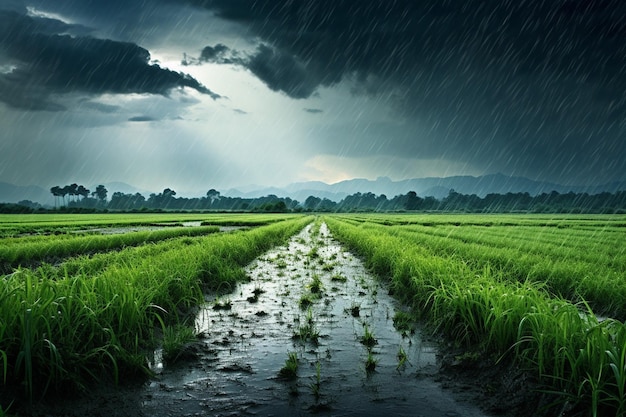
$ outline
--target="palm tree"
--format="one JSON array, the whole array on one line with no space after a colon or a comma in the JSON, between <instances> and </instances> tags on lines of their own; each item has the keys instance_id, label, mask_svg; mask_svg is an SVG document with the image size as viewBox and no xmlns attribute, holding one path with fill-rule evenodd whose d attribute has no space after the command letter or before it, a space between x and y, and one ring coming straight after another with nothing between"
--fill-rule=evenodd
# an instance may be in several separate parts
<instances>
[{"instance_id":1,"label":"palm tree","mask_svg":"<svg viewBox=\"0 0 626 417\"><path fill-rule=\"evenodd\" d=\"M74 183L73 183L70 185L65 187L68 187L68 192L70 196L77 196L78 194L78 184Z\"/></svg>"},{"instance_id":2,"label":"palm tree","mask_svg":"<svg viewBox=\"0 0 626 417\"><path fill-rule=\"evenodd\" d=\"M108 192L104 185L98 185L95 191L91 193L92 195L93 196L98 198L101 202L105 202L106 201L107 193Z\"/></svg>"},{"instance_id":3,"label":"palm tree","mask_svg":"<svg viewBox=\"0 0 626 417\"><path fill-rule=\"evenodd\" d=\"M62 191L61 187L57 186L52 186L54 187L51 187L50 191L53 195L55 198L55 209L57 208L58 198L58 197L62 195Z\"/></svg>"},{"instance_id":4,"label":"palm tree","mask_svg":"<svg viewBox=\"0 0 626 417\"><path fill-rule=\"evenodd\" d=\"M83 198L83 200L89 196L90 190L85 188L83 185L79 185L76 191L76 195L81 195Z\"/></svg>"},{"instance_id":5,"label":"palm tree","mask_svg":"<svg viewBox=\"0 0 626 417\"><path fill-rule=\"evenodd\" d=\"M70 186L66 185L67 186L62 187L59 192L63 199L63 204L65 207L65 196L70 193Z\"/></svg>"}]
</instances>

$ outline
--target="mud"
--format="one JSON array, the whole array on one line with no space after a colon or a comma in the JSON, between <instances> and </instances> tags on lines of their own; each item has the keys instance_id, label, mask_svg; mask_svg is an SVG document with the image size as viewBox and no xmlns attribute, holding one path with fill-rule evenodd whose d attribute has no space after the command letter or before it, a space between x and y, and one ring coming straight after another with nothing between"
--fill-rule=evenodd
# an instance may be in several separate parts
<instances>
[{"instance_id":1,"label":"mud","mask_svg":"<svg viewBox=\"0 0 626 417\"><path fill-rule=\"evenodd\" d=\"M312 235L310 225L286 245L269 252L248 266L249 282L240 284L232 294L208 298L196 319L196 327L202 338L185 350L182 360L172 365L162 363L159 350L155 353L151 366L156 375L144 384L124 384L116 389L104 387L96 390L90 399L37 407L32 414L50 416L125 416L129 415L148 416L288 416L317 414L339 416L353 415L366 416L392 415L399 416L487 416L479 404L489 396L481 395L479 373L470 374L456 382L454 376L462 374L450 360L441 367L438 345L424 337L414 322L402 331L394 329L393 317L403 309L353 255L343 250L322 224L319 235ZM298 366L295 378L287 378L280 373L290 353L296 355ZM365 342L366 328L375 340L368 348ZM507 414L507 410L497 410L497 414Z\"/></svg>"}]
</instances>

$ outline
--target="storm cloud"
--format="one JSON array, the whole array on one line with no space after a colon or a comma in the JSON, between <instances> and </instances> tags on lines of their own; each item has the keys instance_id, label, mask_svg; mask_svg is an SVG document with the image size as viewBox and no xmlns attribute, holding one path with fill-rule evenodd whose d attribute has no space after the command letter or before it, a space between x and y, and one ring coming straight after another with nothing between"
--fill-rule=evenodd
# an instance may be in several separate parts
<instances>
[{"instance_id":1,"label":"storm cloud","mask_svg":"<svg viewBox=\"0 0 626 417\"><path fill-rule=\"evenodd\" d=\"M157 190L169 187L203 188L311 180L338 181L347 178L389 176L396 180L414 176L479 175L498 172L564 184L596 184L626 180L626 4L620 0L422 0L54 0L5 0L0 7L0 120L7 129L0 133L0 180L28 184L49 180L49 170L58 166L58 182L76 182L75 169ZM43 160L57 141L65 143L59 165ZM102 161L114 161L121 152L135 165L127 167L116 162L112 171ZM106 147L112 137L119 150Z\"/></svg>"},{"instance_id":2,"label":"storm cloud","mask_svg":"<svg viewBox=\"0 0 626 417\"><path fill-rule=\"evenodd\" d=\"M610 156L626 153L626 24L626 2L618 0L492 1L393 1L371 0L358 2L342 0L298 1L278 0L219 0L189 1L212 10L220 17L242 24L259 39L259 46L244 64L271 89L298 99L309 97L324 87L350 81L354 95L371 95L392 105L395 117L404 123L404 135L390 135L380 130L381 152L398 155L421 153L425 157L448 157L470 161L480 155L495 170L518 165L519 174L544 171L548 175L571 174L586 168L589 176L596 170L626 170L626 165ZM328 153L338 152L340 143L330 139ZM597 161L612 160L612 164L591 166L590 155ZM405 133L412 130L423 139L412 139ZM354 147L356 157L364 148Z\"/></svg>"},{"instance_id":3,"label":"storm cloud","mask_svg":"<svg viewBox=\"0 0 626 417\"><path fill-rule=\"evenodd\" d=\"M53 19L27 16L13 11L0 10L0 51L11 66L10 71L0 74L0 100L14 107L35 110L63 110L63 105L56 102L52 96L62 94L81 93L94 95L108 93L119 94L144 93L166 95L172 89L182 87L192 88L215 99L220 97L188 75L169 70L150 63L150 52L134 44L84 36L71 36L73 26Z\"/></svg>"}]
</instances>

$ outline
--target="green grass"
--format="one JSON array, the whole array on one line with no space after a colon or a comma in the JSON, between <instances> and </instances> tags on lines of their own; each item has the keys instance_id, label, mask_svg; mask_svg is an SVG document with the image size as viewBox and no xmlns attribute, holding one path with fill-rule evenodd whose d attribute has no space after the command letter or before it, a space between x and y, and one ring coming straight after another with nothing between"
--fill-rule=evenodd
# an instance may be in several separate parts
<instances>
[{"instance_id":1,"label":"green grass","mask_svg":"<svg viewBox=\"0 0 626 417\"><path fill-rule=\"evenodd\" d=\"M398 352L396 356L398 360L398 364L396 368L399 371L405 368L408 361L408 357L406 352L402 346L400 346Z\"/></svg>"},{"instance_id":2,"label":"green grass","mask_svg":"<svg viewBox=\"0 0 626 417\"><path fill-rule=\"evenodd\" d=\"M314 320L312 310L309 308L304 319L304 320L299 319L300 324L296 330L294 334L293 338L301 341L302 342L310 342L317 345L320 335Z\"/></svg>"},{"instance_id":3,"label":"green grass","mask_svg":"<svg viewBox=\"0 0 626 417\"><path fill-rule=\"evenodd\" d=\"M148 373L146 353L158 345L156 328L172 329L171 337L174 341L181 339L178 324L183 323L194 307L204 302L204 292L232 289L235 283L246 278L243 267L270 248L283 243L307 224L311 219L299 218L235 233L209 235L194 239L193 244L181 240L159 243L168 246L168 250L151 253L135 248L127 248L120 252L126 254L115 262L87 274L79 267L71 270L61 268L18 269L14 274L0 278L0 364L4 387L23 387L21 394L30 399L38 399L48 391L81 389L87 381L118 380L123 376Z\"/></svg>"},{"instance_id":4,"label":"green grass","mask_svg":"<svg viewBox=\"0 0 626 417\"><path fill-rule=\"evenodd\" d=\"M371 351L372 350L368 350L368 352L365 363L365 367L366 371L368 374L374 372L376 369L376 365L377 367L378 360L376 360Z\"/></svg>"},{"instance_id":5,"label":"green grass","mask_svg":"<svg viewBox=\"0 0 626 417\"><path fill-rule=\"evenodd\" d=\"M364 333L360 340L361 343L367 347L370 348L374 346L378 343L373 333L369 328L368 324L364 324Z\"/></svg>"},{"instance_id":6,"label":"green grass","mask_svg":"<svg viewBox=\"0 0 626 417\"><path fill-rule=\"evenodd\" d=\"M537 375L545 390L560 394L562 401L589 408L589 415L623 415L625 410L626 352L626 325L617 319L598 320L593 312L597 310L605 312L616 311L617 299L623 304L622 289L626 287L622 266L626 245L624 218L594 216L589 218L559 216L556 220L537 216L378 216L379 225L371 217L349 218L345 216L330 216L325 219L335 237L364 259L368 267L381 277L389 280L390 291L409 304L438 332L473 351L489 352L493 357L513 361ZM546 254L541 255L541 244L526 257L512 247L514 239L505 241L512 248L500 250L487 242L481 245L481 235L476 230L464 234L462 228L482 226L487 237L495 227L524 228L521 233L510 232L511 237L518 236L526 239L550 230L552 242L563 242L563 252L572 246L589 253L598 253L601 260L597 267L584 266L588 277L577 282L578 296L573 296L563 289L572 284L565 271L576 272L578 267L572 256L564 253L562 262L556 244L547 244ZM589 236L588 242L598 242L596 236L608 236L609 248L596 243L586 246L582 243L566 242L567 229L580 237ZM614 268L610 283L604 276L606 253L612 253L614 257L607 267ZM424 229L441 227L454 237L436 236L437 247L433 243L433 233ZM593 294L593 286L607 296L594 297L593 304L586 303L583 294ZM534 259L538 262L534 269L527 269L526 259ZM538 267L546 269L544 273L535 273ZM402 220L409 226L400 226Z\"/></svg>"},{"instance_id":7,"label":"green grass","mask_svg":"<svg viewBox=\"0 0 626 417\"><path fill-rule=\"evenodd\" d=\"M75 235L45 236L25 241L20 238L2 239L2 245L0 245L0 268L6 272L21 265L29 265L35 262L51 260L84 254L90 254L96 252L106 251L179 237L187 236L188 237L204 235L220 231L216 225L207 227L180 227L162 230L135 232L111 235Z\"/></svg>"},{"instance_id":8,"label":"green grass","mask_svg":"<svg viewBox=\"0 0 626 417\"><path fill-rule=\"evenodd\" d=\"M285 365L280 369L279 374L282 378L289 379L297 379L298 363L297 352L289 352L287 360L285 361Z\"/></svg>"},{"instance_id":9,"label":"green grass","mask_svg":"<svg viewBox=\"0 0 626 417\"><path fill-rule=\"evenodd\" d=\"M172 363L176 362L186 346L193 341L197 340L197 336L194 328L181 324L176 324L172 326L166 326L163 331L163 340L162 342L163 358L167 363Z\"/></svg>"}]
</instances>

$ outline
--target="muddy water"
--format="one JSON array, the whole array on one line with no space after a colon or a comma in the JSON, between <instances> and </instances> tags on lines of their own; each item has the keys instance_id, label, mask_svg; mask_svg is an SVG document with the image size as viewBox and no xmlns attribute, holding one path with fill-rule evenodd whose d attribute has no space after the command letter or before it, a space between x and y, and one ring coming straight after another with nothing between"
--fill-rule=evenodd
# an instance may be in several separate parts
<instances>
[{"instance_id":1,"label":"muddy water","mask_svg":"<svg viewBox=\"0 0 626 417\"><path fill-rule=\"evenodd\" d=\"M250 282L242 284L231 294L208 302L197 317L196 325L204 336L200 358L181 365L157 367L159 374L142 395L142 411L147 415L306 415L314 413L337 416L347 415L484 416L476 407L456 401L451 393L442 389L433 379L437 367L435 346L423 340L418 332L400 332L394 329L393 316L401 308L365 269L362 263L332 239L326 227L322 225L319 235L312 236L310 226L284 246L269 252L248 267ZM296 353L298 363L297 376L290 380L279 375L290 353ZM369 348L362 343L366 326L377 342ZM309 334L320 336L304 339L293 336L307 326L314 328ZM368 356L376 363L373 371L365 370ZM308 307L301 301L304 295L313 302ZM315 288L314 277L319 277L322 289ZM399 360L400 350L406 354L406 361Z\"/></svg>"}]
</instances>

